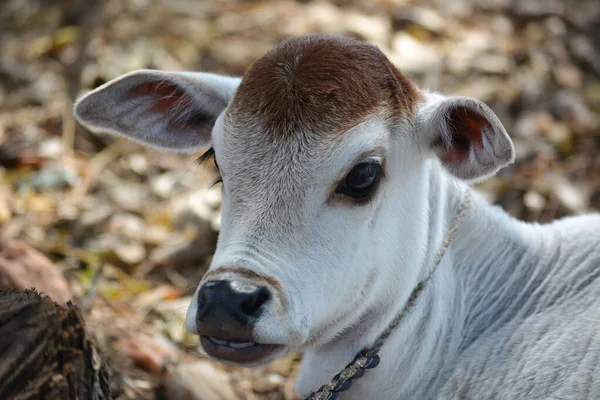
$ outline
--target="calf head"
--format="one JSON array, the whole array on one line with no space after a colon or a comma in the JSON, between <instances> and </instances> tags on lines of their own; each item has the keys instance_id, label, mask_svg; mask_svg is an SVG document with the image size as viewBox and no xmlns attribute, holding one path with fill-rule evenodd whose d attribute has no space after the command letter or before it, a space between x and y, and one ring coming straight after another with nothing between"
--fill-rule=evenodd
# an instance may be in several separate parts
<instances>
[{"instance_id":1,"label":"calf head","mask_svg":"<svg viewBox=\"0 0 600 400\"><path fill-rule=\"evenodd\" d=\"M420 195L427 183L426 169L440 165L456 177L470 181L485 178L513 160L513 146L501 124L488 107L472 98L448 97L419 90L389 62L378 47L348 39L319 35L288 39L258 60L241 79L202 73L136 71L110 82L83 97L75 106L75 117L90 129L115 133L158 149L187 153L210 147L205 156L214 156L222 178L222 222L216 252L187 312L186 328L200 335L203 349L214 358L247 365L269 361L287 351L327 343L375 307L379 298L408 296L420 274L415 267L425 251L427 202Z\"/></svg>"}]
</instances>

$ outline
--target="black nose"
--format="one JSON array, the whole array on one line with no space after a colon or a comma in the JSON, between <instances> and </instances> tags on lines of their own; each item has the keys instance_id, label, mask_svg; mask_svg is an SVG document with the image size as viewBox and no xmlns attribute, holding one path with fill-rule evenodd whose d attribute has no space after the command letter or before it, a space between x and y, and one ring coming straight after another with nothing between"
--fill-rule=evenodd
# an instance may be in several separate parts
<instances>
[{"instance_id":1,"label":"black nose","mask_svg":"<svg viewBox=\"0 0 600 400\"><path fill-rule=\"evenodd\" d=\"M262 311L262 307L270 298L270 291L265 287L234 281L222 281L210 281L204 284L200 289L198 295L198 310L197 319L198 325L215 322L226 325L231 324L244 326L254 323Z\"/></svg>"}]
</instances>

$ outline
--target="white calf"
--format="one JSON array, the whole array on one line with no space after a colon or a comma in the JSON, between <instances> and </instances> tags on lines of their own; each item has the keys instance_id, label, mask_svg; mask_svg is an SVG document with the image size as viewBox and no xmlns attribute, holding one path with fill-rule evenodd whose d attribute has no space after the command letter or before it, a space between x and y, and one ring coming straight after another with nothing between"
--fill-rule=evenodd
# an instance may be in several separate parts
<instances>
[{"instance_id":1,"label":"white calf","mask_svg":"<svg viewBox=\"0 0 600 400\"><path fill-rule=\"evenodd\" d=\"M144 144L169 151L194 152L211 145L206 157L215 155L222 178L222 227L213 261L188 310L186 328L200 335L203 350L214 359L246 365L265 363L297 348L305 352L296 388L304 396L331 380L362 348L371 346L403 308L407 311L380 351L381 365L371 370L347 392L348 398L403 399L547 399L600 398L600 310L600 216L570 218L544 226L519 222L475 193L450 246L436 269L435 258L465 197L469 183L488 177L514 160L513 144L490 108L475 99L443 96L419 90L374 46L348 39L316 35L287 40L258 60L241 79L202 73L136 71L110 82L80 99L74 110L79 121L91 129L119 134ZM410 306L405 307L416 287Z\"/></svg>"}]
</instances>

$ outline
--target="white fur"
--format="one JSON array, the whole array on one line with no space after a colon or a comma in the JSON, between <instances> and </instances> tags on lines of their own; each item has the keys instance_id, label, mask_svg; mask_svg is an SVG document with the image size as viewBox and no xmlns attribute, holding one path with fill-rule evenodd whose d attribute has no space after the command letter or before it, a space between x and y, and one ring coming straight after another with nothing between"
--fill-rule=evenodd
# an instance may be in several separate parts
<instances>
[{"instance_id":1,"label":"white fur","mask_svg":"<svg viewBox=\"0 0 600 400\"><path fill-rule=\"evenodd\" d=\"M240 133L224 123L223 113L216 120L211 139L203 137L202 144L212 142L223 176L222 227L210 271L222 266L247 268L280 281L284 293L268 303L254 331L255 341L285 345L275 358L290 350L303 350L305 354L296 386L298 394L307 395L338 373L363 347L369 346L405 304L413 288L430 272L436 253L464 197L467 184L455 176L474 180L486 178L514 159L513 146L496 116L480 102L425 93L415 119L390 127L386 121L374 115L345 134L341 140L324 139L305 142L301 153L296 143L287 147L264 138L256 120ZM600 216L578 217L543 226L521 223L476 195L450 249L413 308L381 349L381 364L352 386L343 399L514 398L599 398L600 382L595 371L600 345L595 333L600 321L594 307L600 306ZM430 147L435 135L449 135L444 117L451 106L467 107L486 117L492 129L485 133L484 145L457 166L444 166L436 156L442 149ZM360 154L384 158L387 177L372 202L358 207L331 197L332 184L353 166ZM202 87L217 88L196 98L200 108L212 96L231 97L238 81L195 75ZM185 324L191 332L196 332L196 299L192 301ZM178 150L195 150L199 144L182 141ZM152 145L159 131L136 139ZM229 272L220 278L237 279L236 274Z\"/></svg>"}]
</instances>

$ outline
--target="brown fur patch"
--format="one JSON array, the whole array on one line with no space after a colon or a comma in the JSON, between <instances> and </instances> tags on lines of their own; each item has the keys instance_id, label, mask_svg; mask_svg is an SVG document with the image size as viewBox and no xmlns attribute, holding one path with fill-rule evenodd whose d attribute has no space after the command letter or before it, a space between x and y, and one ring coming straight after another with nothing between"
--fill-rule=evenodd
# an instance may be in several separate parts
<instances>
[{"instance_id":1,"label":"brown fur patch","mask_svg":"<svg viewBox=\"0 0 600 400\"><path fill-rule=\"evenodd\" d=\"M270 285L279 290L283 289L282 288L280 282L276 279L272 277L265 277L249 269L241 267L235 268L226 266L222 266L208 272L204 275L203 280L206 280L208 277L222 273L233 273L238 274L262 283L266 283Z\"/></svg>"},{"instance_id":2,"label":"brown fur patch","mask_svg":"<svg viewBox=\"0 0 600 400\"><path fill-rule=\"evenodd\" d=\"M253 124L268 135L276 137L287 137L301 133L343 133L370 115L383 113L386 118L412 117L420 95L412 83L398 70L376 46L351 39L325 35L298 36L285 41L255 62L245 75L226 114L226 121L243 129L244 125Z\"/></svg>"}]
</instances>

